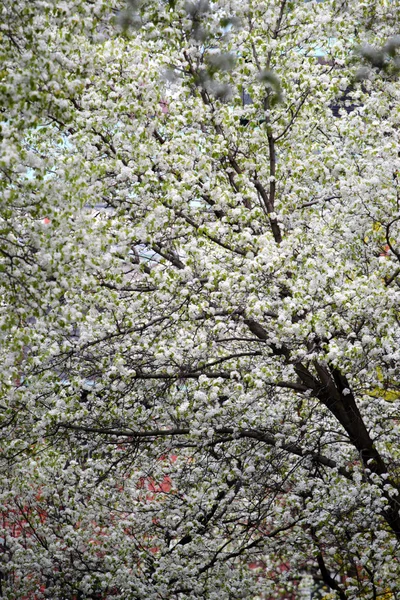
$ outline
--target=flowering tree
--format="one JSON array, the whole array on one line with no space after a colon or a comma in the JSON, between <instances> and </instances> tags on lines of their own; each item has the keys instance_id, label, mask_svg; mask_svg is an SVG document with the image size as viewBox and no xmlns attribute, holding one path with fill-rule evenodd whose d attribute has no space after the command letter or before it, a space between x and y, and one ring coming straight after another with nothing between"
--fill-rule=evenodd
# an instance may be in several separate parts
<instances>
[{"instance_id":1,"label":"flowering tree","mask_svg":"<svg viewBox=\"0 0 400 600\"><path fill-rule=\"evenodd\" d=\"M0 24L0 264L2 287L1 322L1 597L69 599L300 598L306 577L322 583L334 598L398 598L400 523L399 383L400 218L399 207L399 84L392 64L397 65L398 8L396 2L360 0L312 2L278 0L129 2L126 8L116 0L3 0ZM361 44L368 69L357 82L356 50Z\"/></svg>"}]
</instances>

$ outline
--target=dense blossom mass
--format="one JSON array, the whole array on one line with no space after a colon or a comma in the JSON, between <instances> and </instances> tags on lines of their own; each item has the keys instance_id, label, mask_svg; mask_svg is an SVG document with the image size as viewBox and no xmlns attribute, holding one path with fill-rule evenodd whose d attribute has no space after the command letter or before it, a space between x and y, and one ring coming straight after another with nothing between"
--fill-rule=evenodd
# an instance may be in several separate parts
<instances>
[{"instance_id":1,"label":"dense blossom mass","mask_svg":"<svg viewBox=\"0 0 400 600\"><path fill-rule=\"evenodd\" d=\"M320 588L328 599L363 600L399 598L400 496L400 163L399 2L387 0L150 0L125 4L120 0L2 0L0 10L0 273L1 396L0 401L0 597L10 599L182 600L301 599Z\"/></svg>"}]
</instances>

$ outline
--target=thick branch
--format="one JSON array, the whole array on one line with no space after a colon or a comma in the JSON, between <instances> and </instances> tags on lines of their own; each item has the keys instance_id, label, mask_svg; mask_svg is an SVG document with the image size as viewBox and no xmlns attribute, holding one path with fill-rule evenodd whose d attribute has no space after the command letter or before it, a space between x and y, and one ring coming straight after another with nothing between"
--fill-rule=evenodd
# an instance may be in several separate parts
<instances>
[{"instance_id":1,"label":"thick branch","mask_svg":"<svg viewBox=\"0 0 400 600\"><path fill-rule=\"evenodd\" d=\"M323 557L320 552L317 557L317 562L324 582L330 589L334 590L338 593L340 600L346 600L347 596L340 587L337 581L331 577L325 565Z\"/></svg>"},{"instance_id":2,"label":"thick branch","mask_svg":"<svg viewBox=\"0 0 400 600\"><path fill-rule=\"evenodd\" d=\"M339 370L334 368L331 369L315 361L314 365L318 378L314 376L306 366L300 363L294 365L296 373L304 385L311 390L313 396L317 398L331 413L346 431L352 444L358 451L365 469L380 476L388 474L388 470L385 462L376 448L367 429L349 384L345 376L341 374ZM385 489L382 480L381 492L387 502L387 506L382 515L396 536L400 541L400 525L399 504ZM267 333L261 325L252 320L244 320L250 330L260 339L267 340ZM277 355L285 357L286 362L290 363L290 350L284 347L275 349L270 343L271 350ZM391 479L384 480L395 489L399 488Z\"/></svg>"},{"instance_id":3,"label":"thick branch","mask_svg":"<svg viewBox=\"0 0 400 600\"><path fill-rule=\"evenodd\" d=\"M343 467L339 467L335 461L323 455L311 451L305 450L298 445L293 443L281 443L278 447L274 436L258 430L244 429L237 430L227 427L215 429L215 434L220 435L228 435L233 436L233 439L253 439L283 450L293 455L303 458L308 457L319 464L333 469L337 469L339 473L347 479L352 481L352 477L350 471ZM157 429L145 431L141 431L123 430L111 428L84 426L86 425L75 425L68 423L59 423L57 427L78 431L106 435L131 438L136 441L143 439L154 439L166 437L172 437L187 436L193 434L189 428ZM218 442L223 443L223 438Z\"/></svg>"}]
</instances>

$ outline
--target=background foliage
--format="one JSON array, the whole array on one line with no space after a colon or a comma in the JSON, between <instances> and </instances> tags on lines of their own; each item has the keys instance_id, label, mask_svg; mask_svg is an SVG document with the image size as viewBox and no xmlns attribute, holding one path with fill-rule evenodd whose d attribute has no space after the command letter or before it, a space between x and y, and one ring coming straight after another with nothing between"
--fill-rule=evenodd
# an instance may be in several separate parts
<instances>
[{"instance_id":1,"label":"background foliage","mask_svg":"<svg viewBox=\"0 0 400 600\"><path fill-rule=\"evenodd\" d=\"M399 162L398 3L384 0L305 2L284 0L131 2L125 7L115 0L3 0L0 21L0 113L1 427L1 598L221 599L299 597L308 577L340 599L398 598L399 472Z\"/></svg>"}]
</instances>

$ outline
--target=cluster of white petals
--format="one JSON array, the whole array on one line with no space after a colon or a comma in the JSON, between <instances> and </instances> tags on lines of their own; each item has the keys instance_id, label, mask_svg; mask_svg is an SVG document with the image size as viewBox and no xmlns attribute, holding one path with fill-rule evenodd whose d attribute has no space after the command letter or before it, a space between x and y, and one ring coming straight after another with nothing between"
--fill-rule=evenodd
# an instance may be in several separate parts
<instances>
[{"instance_id":1,"label":"cluster of white petals","mask_svg":"<svg viewBox=\"0 0 400 600\"><path fill-rule=\"evenodd\" d=\"M400 563L400 157L399 7L397 0L148 0L144 2L113 0L2 0L0 7L0 411L0 597L10 600L170 600L307 599L312 593L342 600L399 599Z\"/></svg>"}]
</instances>

